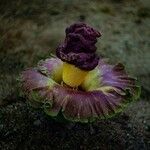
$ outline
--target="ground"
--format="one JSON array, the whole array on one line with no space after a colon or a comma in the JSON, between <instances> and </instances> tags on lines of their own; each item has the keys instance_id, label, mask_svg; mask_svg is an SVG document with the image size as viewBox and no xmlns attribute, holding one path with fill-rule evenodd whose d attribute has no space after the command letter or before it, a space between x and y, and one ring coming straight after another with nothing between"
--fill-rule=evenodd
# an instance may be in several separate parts
<instances>
[{"instance_id":1,"label":"ground","mask_svg":"<svg viewBox=\"0 0 150 150\"><path fill-rule=\"evenodd\" d=\"M150 21L150 2L147 0L97 0L50 0L33 0L29 1L25 0L1 0L0 3L0 149L5 150L13 150L17 149L28 150L59 149L85 149L94 150L98 149L105 150L111 149L118 150L122 149L133 150L145 150L150 149L150 62L150 54L149 49L150 43L149 39L150 33L149 27ZM139 100L130 104L126 110L113 118L96 122L92 124L63 124L51 119L43 113L28 106L25 98L20 95L19 74L26 68L35 66L39 60L48 58L65 36L64 31L67 26L77 21L84 21L93 26L102 32L102 36L97 45L99 54L103 57L109 58L109 61L113 63L121 62L126 65L126 70L133 76L137 77L142 88L142 93Z\"/></svg>"}]
</instances>

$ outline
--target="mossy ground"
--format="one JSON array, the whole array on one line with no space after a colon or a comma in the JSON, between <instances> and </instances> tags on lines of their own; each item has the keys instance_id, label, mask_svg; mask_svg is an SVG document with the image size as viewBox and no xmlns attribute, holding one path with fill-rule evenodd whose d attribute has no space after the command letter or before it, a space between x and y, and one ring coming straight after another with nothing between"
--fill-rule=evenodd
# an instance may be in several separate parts
<instances>
[{"instance_id":1,"label":"mossy ground","mask_svg":"<svg viewBox=\"0 0 150 150\"><path fill-rule=\"evenodd\" d=\"M150 54L149 49L150 43L149 39L150 33L149 27L150 21L150 8L150 4L148 0L93 0L52 0L48 1L36 0L29 1L23 0L5 0L1 0L0 3L0 149L4 150L45 149L103 149L132 149L147 150L150 146L150 103L149 99L150 91ZM26 100L20 94L18 82L19 75L21 71L28 67L35 66L39 60L50 57L50 53L54 53L55 49L64 37L64 31L67 26L76 21L81 21L83 20L102 31L102 36L97 45L99 54L110 59L113 63L120 62L124 63L129 73L134 76L138 77L142 86L142 96L140 100L130 105L125 112L114 118L97 122L93 124L93 129L90 130L90 125L77 124L71 128L70 126L63 124L57 123L40 112L32 109L26 104Z\"/></svg>"}]
</instances>

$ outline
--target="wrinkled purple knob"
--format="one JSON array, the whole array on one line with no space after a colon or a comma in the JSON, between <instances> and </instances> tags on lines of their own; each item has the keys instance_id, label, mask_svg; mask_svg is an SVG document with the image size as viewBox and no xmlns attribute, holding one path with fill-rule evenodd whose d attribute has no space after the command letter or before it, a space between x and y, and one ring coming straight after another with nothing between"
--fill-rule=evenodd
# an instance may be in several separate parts
<instances>
[{"instance_id":1,"label":"wrinkled purple knob","mask_svg":"<svg viewBox=\"0 0 150 150\"><path fill-rule=\"evenodd\" d=\"M97 41L97 38L101 36L101 33L89 26L84 23L76 23L70 26L71 27L66 28L66 37L64 43L63 43L56 49L56 53L57 57L64 61L74 65L79 68L85 70L91 70L95 68L97 66L99 58L96 54L96 49L97 49L95 45Z\"/></svg>"}]
</instances>

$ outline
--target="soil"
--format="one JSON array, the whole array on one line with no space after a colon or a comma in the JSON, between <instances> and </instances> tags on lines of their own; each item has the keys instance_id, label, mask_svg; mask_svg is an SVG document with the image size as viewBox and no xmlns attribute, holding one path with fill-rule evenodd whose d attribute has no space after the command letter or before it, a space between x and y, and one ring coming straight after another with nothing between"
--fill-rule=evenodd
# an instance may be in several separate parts
<instances>
[{"instance_id":1,"label":"soil","mask_svg":"<svg viewBox=\"0 0 150 150\"><path fill-rule=\"evenodd\" d=\"M150 149L150 62L150 53L149 49L150 43L149 39L150 33L149 27L150 21L150 4L149 0L93 0L95 1L87 0L53 0L49 1L45 0L33 0L29 1L25 0L1 0L0 3L0 150L34 150L65 149L114 150L146 150ZM142 88L142 93L139 100L129 105L124 112L112 118L105 120L101 120L92 124L70 123L63 123L57 122L43 113L28 106L25 98L21 95L21 91L19 83L19 74L26 68L35 66L39 60L48 58L55 50L58 45L65 37L64 31L67 26L77 21L84 21L93 26L102 32L102 36L97 45L99 54L103 57L109 58L110 62L114 63L121 62L126 65L126 70L133 76L137 77Z\"/></svg>"}]
</instances>

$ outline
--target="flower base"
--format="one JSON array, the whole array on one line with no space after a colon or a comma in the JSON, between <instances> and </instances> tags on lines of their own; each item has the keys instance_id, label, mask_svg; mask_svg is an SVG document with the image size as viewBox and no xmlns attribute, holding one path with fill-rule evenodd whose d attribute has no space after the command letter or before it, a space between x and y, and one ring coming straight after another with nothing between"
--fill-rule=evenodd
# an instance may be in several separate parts
<instances>
[{"instance_id":1,"label":"flower base","mask_svg":"<svg viewBox=\"0 0 150 150\"><path fill-rule=\"evenodd\" d=\"M64 83L70 86L71 87L78 87L84 80L89 71L82 70L77 67L74 66L74 65L66 63L65 61L63 64L63 79Z\"/></svg>"}]
</instances>

